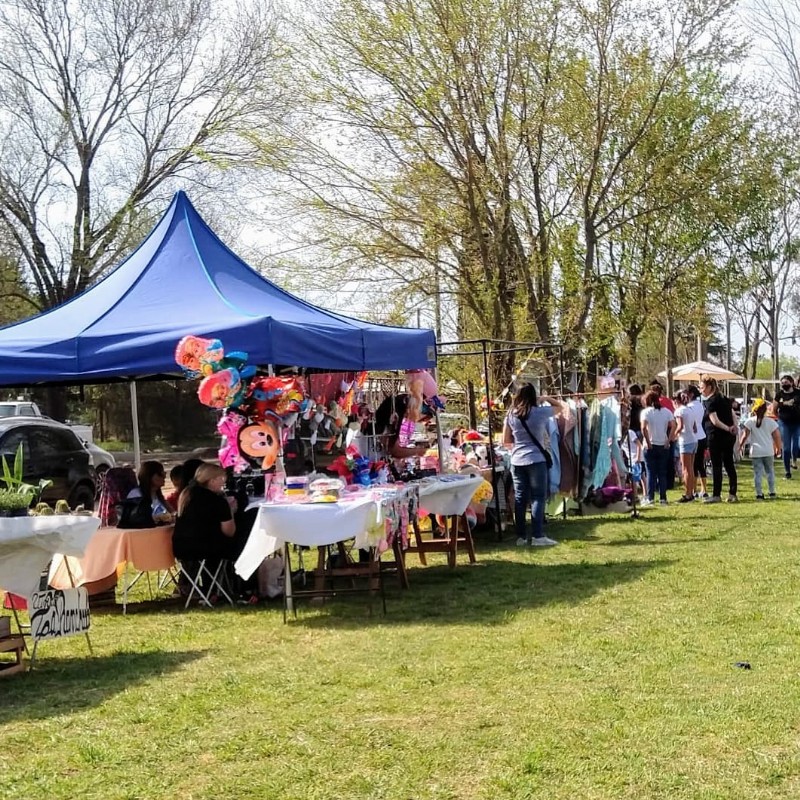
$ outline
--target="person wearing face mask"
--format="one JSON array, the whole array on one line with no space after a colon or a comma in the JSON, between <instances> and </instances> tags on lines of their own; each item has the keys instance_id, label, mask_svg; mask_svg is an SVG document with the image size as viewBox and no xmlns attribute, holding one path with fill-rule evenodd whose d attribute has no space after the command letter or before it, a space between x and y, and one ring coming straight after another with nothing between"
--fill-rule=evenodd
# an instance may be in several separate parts
<instances>
[{"instance_id":1,"label":"person wearing face mask","mask_svg":"<svg viewBox=\"0 0 800 800\"><path fill-rule=\"evenodd\" d=\"M800 453L800 391L791 375L781 376L781 386L775 397L778 407L778 415L781 437L783 445L783 455L785 474L785 478L790 479L792 468L797 469L797 460Z\"/></svg>"},{"instance_id":2,"label":"person wearing face mask","mask_svg":"<svg viewBox=\"0 0 800 800\"><path fill-rule=\"evenodd\" d=\"M737 441L738 428L735 423L730 399L726 397L719 391L716 379L709 375L701 375L700 385L705 413L703 420L703 426L706 433L712 464L712 477L713 485L712 496L705 499L705 503L721 503L723 465L728 476L729 486L728 502L732 503L737 502L738 479L734 461L734 447Z\"/></svg>"}]
</instances>

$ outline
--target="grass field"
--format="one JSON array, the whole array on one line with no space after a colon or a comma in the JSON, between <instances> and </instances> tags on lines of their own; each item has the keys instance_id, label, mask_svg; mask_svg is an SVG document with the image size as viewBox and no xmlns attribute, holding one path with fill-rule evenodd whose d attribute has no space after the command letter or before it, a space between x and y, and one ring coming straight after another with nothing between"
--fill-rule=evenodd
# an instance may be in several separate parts
<instances>
[{"instance_id":1,"label":"grass field","mask_svg":"<svg viewBox=\"0 0 800 800\"><path fill-rule=\"evenodd\" d=\"M88 656L83 638L45 644L37 671L0 682L0 797L24 800L150 798L189 800L375 800L684 798L694 800L800 797L800 639L798 537L799 481L780 481L781 500L756 504L746 470L739 505L655 507L637 521L615 516L550 523L547 533L563 543L549 550L518 549L511 542L480 542L478 564L450 571L441 563L411 570L412 590L402 593L390 583L387 616L368 616L364 598L337 599L321 609L301 605L297 620L284 626L280 607L184 612L175 608L93 616L94 658ZM733 666L746 660L750 671Z\"/></svg>"}]
</instances>

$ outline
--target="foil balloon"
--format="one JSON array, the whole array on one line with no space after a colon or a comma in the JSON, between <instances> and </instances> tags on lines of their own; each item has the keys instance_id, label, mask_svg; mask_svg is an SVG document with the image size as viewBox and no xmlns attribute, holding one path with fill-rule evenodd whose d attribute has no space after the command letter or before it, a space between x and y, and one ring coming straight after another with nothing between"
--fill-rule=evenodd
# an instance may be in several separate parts
<instances>
[{"instance_id":1,"label":"foil balloon","mask_svg":"<svg viewBox=\"0 0 800 800\"><path fill-rule=\"evenodd\" d=\"M238 430L237 441L240 454L250 462L254 467L267 470L274 466L280 453L281 439L278 426L273 421L266 420L258 422L250 422L244 425Z\"/></svg>"},{"instance_id":2,"label":"foil balloon","mask_svg":"<svg viewBox=\"0 0 800 800\"><path fill-rule=\"evenodd\" d=\"M237 474L248 468L249 464L242 456L239 450L239 431L247 422L246 417L234 411L228 411L222 416L216 428L223 438L223 443L218 452L220 465L224 468L232 468Z\"/></svg>"},{"instance_id":3,"label":"foil balloon","mask_svg":"<svg viewBox=\"0 0 800 800\"><path fill-rule=\"evenodd\" d=\"M213 373L202 380L198 388L198 396L202 404L217 409L222 409L237 405L244 397L245 387L238 371L233 368L228 368Z\"/></svg>"},{"instance_id":4,"label":"foil balloon","mask_svg":"<svg viewBox=\"0 0 800 800\"><path fill-rule=\"evenodd\" d=\"M217 339L209 339L191 335L182 338L176 347L175 356L176 363L181 367L188 378L196 378L209 375L217 371L224 356L224 352L221 341Z\"/></svg>"},{"instance_id":5,"label":"foil balloon","mask_svg":"<svg viewBox=\"0 0 800 800\"><path fill-rule=\"evenodd\" d=\"M256 420L264 420L270 415L286 420L292 415L299 413L303 406L305 397L303 384L301 380L295 377L266 376L253 379L248 389L246 401L246 409L251 419Z\"/></svg>"}]
</instances>

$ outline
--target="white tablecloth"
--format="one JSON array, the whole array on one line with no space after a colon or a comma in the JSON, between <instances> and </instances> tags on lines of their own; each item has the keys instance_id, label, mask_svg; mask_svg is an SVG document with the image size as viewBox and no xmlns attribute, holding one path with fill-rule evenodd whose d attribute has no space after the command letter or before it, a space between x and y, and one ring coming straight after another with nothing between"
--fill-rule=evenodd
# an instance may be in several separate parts
<instances>
[{"instance_id":1,"label":"white tablecloth","mask_svg":"<svg viewBox=\"0 0 800 800\"><path fill-rule=\"evenodd\" d=\"M419 482L419 497L420 507L430 513L446 516L457 516L465 513L473 495L484 480L481 476L443 476L436 478L424 479Z\"/></svg>"},{"instance_id":2,"label":"white tablecloth","mask_svg":"<svg viewBox=\"0 0 800 800\"><path fill-rule=\"evenodd\" d=\"M249 578L265 558L281 549L286 542L304 546L323 546L359 537L375 524L378 512L378 504L373 497L367 496L331 503L262 504L245 547L235 565L236 572L244 578Z\"/></svg>"},{"instance_id":3,"label":"white tablecloth","mask_svg":"<svg viewBox=\"0 0 800 800\"><path fill-rule=\"evenodd\" d=\"M61 554L82 557L90 540L100 526L100 519L96 517L55 515L39 517L0 518L0 588L27 598L38 589L40 575L55 554Z\"/></svg>"}]
</instances>

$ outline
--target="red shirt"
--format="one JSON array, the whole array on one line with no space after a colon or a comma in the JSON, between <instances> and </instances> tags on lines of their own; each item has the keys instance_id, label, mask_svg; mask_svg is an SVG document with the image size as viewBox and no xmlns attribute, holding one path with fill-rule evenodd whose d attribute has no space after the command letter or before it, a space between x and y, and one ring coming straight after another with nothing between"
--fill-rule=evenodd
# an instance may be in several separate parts
<instances>
[{"instance_id":1,"label":"red shirt","mask_svg":"<svg viewBox=\"0 0 800 800\"><path fill-rule=\"evenodd\" d=\"M661 396L660 401L662 407L665 408L674 414L675 409L673 401L669 398Z\"/></svg>"}]
</instances>

